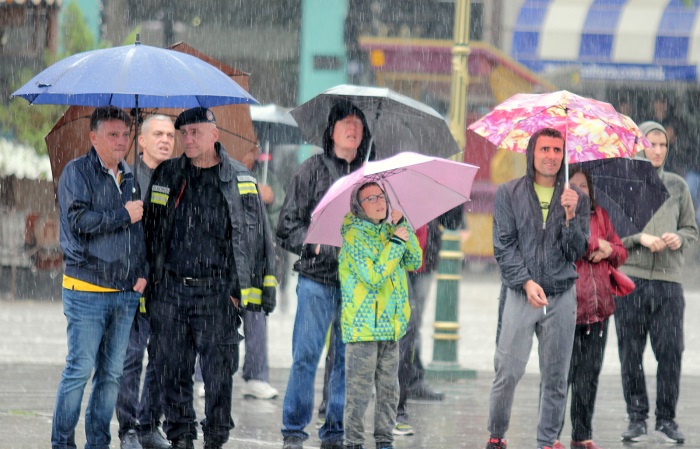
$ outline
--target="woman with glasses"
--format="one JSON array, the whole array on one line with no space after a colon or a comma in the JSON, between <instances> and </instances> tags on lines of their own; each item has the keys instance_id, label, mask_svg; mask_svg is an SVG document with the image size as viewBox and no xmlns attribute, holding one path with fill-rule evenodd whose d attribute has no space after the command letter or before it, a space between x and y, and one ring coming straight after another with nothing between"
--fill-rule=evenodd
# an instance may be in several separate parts
<instances>
[{"instance_id":1,"label":"woman with glasses","mask_svg":"<svg viewBox=\"0 0 700 449\"><path fill-rule=\"evenodd\" d=\"M345 449L364 449L364 415L376 387L375 423L374 436L377 449L393 448L393 433L399 396L398 372L399 362L399 340L405 334L410 315L406 270L416 270L421 266L422 252L414 231L399 211L393 210L390 215L385 193L377 183L370 182L355 188L351 197L351 212L345 217L341 230L343 243L339 257L339 273L342 293L341 320L343 342L347 343L345 360L346 380L345 419Z\"/></svg>"}]
</instances>

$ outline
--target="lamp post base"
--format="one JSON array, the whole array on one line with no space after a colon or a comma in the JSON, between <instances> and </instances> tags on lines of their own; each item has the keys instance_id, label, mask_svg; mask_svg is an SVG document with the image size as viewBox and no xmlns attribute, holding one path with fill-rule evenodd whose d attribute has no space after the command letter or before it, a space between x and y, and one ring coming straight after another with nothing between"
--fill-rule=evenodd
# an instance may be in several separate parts
<instances>
[{"instance_id":1,"label":"lamp post base","mask_svg":"<svg viewBox=\"0 0 700 449\"><path fill-rule=\"evenodd\" d=\"M431 362L425 369L425 378L429 380L439 380L454 381L466 379L474 379L478 376L475 370L463 368L456 362Z\"/></svg>"}]
</instances>

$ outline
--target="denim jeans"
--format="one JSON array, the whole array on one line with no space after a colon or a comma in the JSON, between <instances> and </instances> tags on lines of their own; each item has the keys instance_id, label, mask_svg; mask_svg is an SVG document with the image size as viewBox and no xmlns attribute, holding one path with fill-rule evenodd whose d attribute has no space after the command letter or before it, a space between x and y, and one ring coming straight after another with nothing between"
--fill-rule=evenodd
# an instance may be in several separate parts
<instances>
[{"instance_id":1,"label":"denim jeans","mask_svg":"<svg viewBox=\"0 0 700 449\"><path fill-rule=\"evenodd\" d=\"M138 306L140 294L136 292L121 292L107 293L85 292L63 289L64 312L67 322L68 355L58 389L53 418L51 442L53 449L75 448L75 429L79 419L85 386L93 371L92 389L85 414L86 449L108 449L110 444L110 422L113 415L131 326Z\"/></svg>"},{"instance_id":2,"label":"denim jeans","mask_svg":"<svg viewBox=\"0 0 700 449\"><path fill-rule=\"evenodd\" d=\"M160 420L162 413L162 397L160 385L155 369L155 352L154 345L149 342L150 326L148 318L145 314L138 312L135 318L130 332L129 341L124 363L123 374L120 381L120 387L116 405L116 414L119 424L119 438L130 430L150 431L160 426ZM148 346L148 360L143 388L139 396L144 355Z\"/></svg>"},{"instance_id":3,"label":"denim jeans","mask_svg":"<svg viewBox=\"0 0 700 449\"><path fill-rule=\"evenodd\" d=\"M303 430L311 422L314 405L314 386L316 372L324 345L328 329L332 321L337 337L334 343L335 358L329 385L329 395L325 423L319 431L319 436L322 441L343 443L343 419L345 395L345 346L342 342L340 326L340 309L341 293L339 287L320 283L299 275L297 289L298 302L292 340L293 363L289 378L283 405L283 436L295 436L306 440L309 435Z\"/></svg>"}]
</instances>

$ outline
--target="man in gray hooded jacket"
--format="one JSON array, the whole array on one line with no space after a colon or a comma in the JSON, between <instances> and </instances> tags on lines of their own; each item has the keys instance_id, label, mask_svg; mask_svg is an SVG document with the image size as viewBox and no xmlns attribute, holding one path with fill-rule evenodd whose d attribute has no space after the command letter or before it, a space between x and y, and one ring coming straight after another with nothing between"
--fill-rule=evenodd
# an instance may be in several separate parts
<instances>
[{"instance_id":1,"label":"man in gray hooded jacket","mask_svg":"<svg viewBox=\"0 0 700 449\"><path fill-rule=\"evenodd\" d=\"M684 437L674 419L679 392L682 353L684 346L683 338L684 298L681 282L684 249L699 238L692 200L687 183L678 175L663 170L668 152L668 137L662 125L652 121L641 123L640 128L652 144L651 148L637 154L637 158L646 158L652 163L671 196L655 214L642 231L621 239L628 251L628 258L621 270L631 277L637 287L628 297L616 298L615 318L622 375L623 392L630 420L628 428L622 435L623 441L636 441L647 433L646 422L649 410L643 365L643 356L648 335L657 361L656 430L662 433L670 442L683 443Z\"/></svg>"},{"instance_id":2,"label":"man in gray hooded jacket","mask_svg":"<svg viewBox=\"0 0 700 449\"><path fill-rule=\"evenodd\" d=\"M537 335L539 343L541 381L540 416L537 432L537 447L543 449L553 447L565 410L568 371L574 336L577 303L575 290L576 272L574 262L586 253L589 230L590 210L588 198L565 186L563 170L564 140L560 131L545 127L531 136L527 150L527 175L499 186L495 197L493 242L495 256L500 267L503 284L507 287L500 331L494 362L496 372L491 391L488 427L490 434L486 449L506 449L505 433L508 429L515 390L524 373L532 346L533 335Z\"/></svg>"}]
</instances>

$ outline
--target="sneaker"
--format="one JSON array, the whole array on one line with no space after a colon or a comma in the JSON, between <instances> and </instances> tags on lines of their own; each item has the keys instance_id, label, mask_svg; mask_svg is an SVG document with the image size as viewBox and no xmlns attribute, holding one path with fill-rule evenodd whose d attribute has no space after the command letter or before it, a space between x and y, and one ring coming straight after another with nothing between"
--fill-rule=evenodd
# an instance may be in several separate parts
<instances>
[{"instance_id":1,"label":"sneaker","mask_svg":"<svg viewBox=\"0 0 700 449\"><path fill-rule=\"evenodd\" d=\"M320 448L323 449L344 449L343 443L341 439L340 441L322 441Z\"/></svg>"},{"instance_id":2,"label":"sneaker","mask_svg":"<svg viewBox=\"0 0 700 449\"><path fill-rule=\"evenodd\" d=\"M301 437L293 436L285 436L284 439L283 445L283 449L303 449L303 441L304 441Z\"/></svg>"},{"instance_id":3,"label":"sneaker","mask_svg":"<svg viewBox=\"0 0 700 449\"><path fill-rule=\"evenodd\" d=\"M142 446L139 440L137 432L133 429L132 429L123 434L120 440L120 449L142 449Z\"/></svg>"},{"instance_id":4,"label":"sneaker","mask_svg":"<svg viewBox=\"0 0 700 449\"><path fill-rule=\"evenodd\" d=\"M152 430L144 431L139 432L139 438L143 449L170 449L170 444L161 432L157 427Z\"/></svg>"},{"instance_id":5,"label":"sneaker","mask_svg":"<svg viewBox=\"0 0 700 449\"><path fill-rule=\"evenodd\" d=\"M507 447L507 443L506 439L500 438L493 438L493 437L488 440L486 447L486 449L506 449Z\"/></svg>"},{"instance_id":6,"label":"sneaker","mask_svg":"<svg viewBox=\"0 0 700 449\"><path fill-rule=\"evenodd\" d=\"M408 390L408 397L409 399L429 401L442 401L444 398L444 393L435 391L425 383L421 382L420 384L415 387Z\"/></svg>"},{"instance_id":7,"label":"sneaker","mask_svg":"<svg viewBox=\"0 0 700 449\"><path fill-rule=\"evenodd\" d=\"M572 449L602 449L601 447L591 440L584 442L579 442L571 440L570 447ZM553 449L557 449L556 444Z\"/></svg>"},{"instance_id":8,"label":"sneaker","mask_svg":"<svg viewBox=\"0 0 700 449\"><path fill-rule=\"evenodd\" d=\"M190 438L182 438L184 439L180 439L173 441L172 448L173 449L194 449L194 444L192 439Z\"/></svg>"},{"instance_id":9,"label":"sneaker","mask_svg":"<svg viewBox=\"0 0 700 449\"><path fill-rule=\"evenodd\" d=\"M204 383L202 382L195 382L194 391L195 398L196 397L201 398L205 398L205 390Z\"/></svg>"},{"instance_id":10,"label":"sneaker","mask_svg":"<svg viewBox=\"0 0 700 449\"><path fill-rule=\"evenodd\" d=\"M203 449L222 449L223 446L221 444L217 444L204 441Z\"/></svg>"},{"instance_id":11,"label":"sneaker","mask_svg":"<svg viewBox=\"0 0 700 449\"><path fill-rule=\"evenodd\" d=\"M407 436L414 435L415 432L412 426L406 423L399 422L397 421L393 430L392 429L392 434L398 436Z\"/></svg>"},{"instance_id":12,"label":"sneaker","mask_svg":"<svg viewBox=\"0 0 700 449\"><path fill-rule=\"evenodd\" d=\"M278 390L274 389L268 382L252 379L245 382L241 388L244 398L249 399L275 399L279 394Z\"/></svg>"},{"instance_id":13,"label":"sneaker","mask_svg":"<svg viewBox=\"0 0 700 449\"><path fill-rule=\"evenodd\" d=\"M645 421L637 420L631 420L628 426L628 430L621 434L622 441L640 441L641 437L645 436L647 433L647 429Z\"/></svg>"},{"instance_id":14,"label":"sneaker","mask_svg":"<svg viewBox=\"0 0 700 449\"><path fill-rule=\"evenodd\" d=\"M325 415L319 415L315 423L315 428L317 429L321 429L325 423Z\"/></svg>"},{"instance_id":15,"label":"sneaker","mask_svg":"<svg viewBox=\"0 0 700 449\"><path fill-rule=\"evenodd\" d=\"M672 420L663 420L657 422L656 425L655 430L663 434L664 438L667 442L673 443L684 444L684 434L680 431L676 422Z\"/></svg>"},{"instance_id":16,"label":"sneaker","mask_svg":"<svg viewBox=\"0 0 700 449\"><path fill-rule=\"evenodd\" d=\"M564 445L558 440L556 441L555 441L552 447L552 449L566 449ZM573 449L573 446L572 447Z\"/></svg>"}]
</instances>

